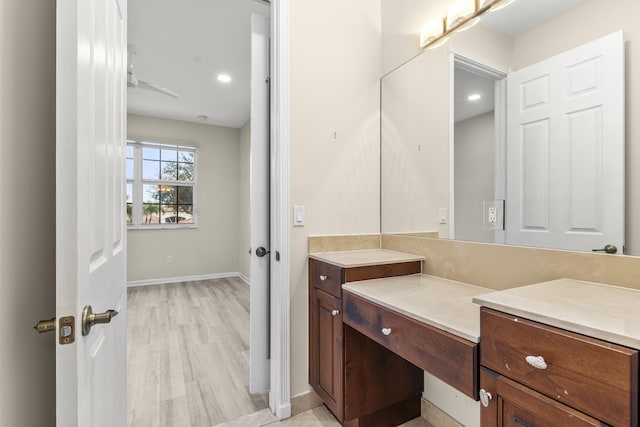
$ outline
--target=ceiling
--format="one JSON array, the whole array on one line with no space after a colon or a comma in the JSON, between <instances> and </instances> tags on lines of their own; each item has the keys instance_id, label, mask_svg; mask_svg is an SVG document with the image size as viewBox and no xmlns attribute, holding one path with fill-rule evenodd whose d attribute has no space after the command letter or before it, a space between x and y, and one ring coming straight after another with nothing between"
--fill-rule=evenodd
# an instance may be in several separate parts
<instances>
[{"instance_id":1,"label":"ceiling","mask_svg":"<svg viewBox=\"0 0 640 427\"><path fill-rule=\"evenodd\" d=\"M506 8L488 13L481 18L481 24L486 25L502 33L513 37L523 33L555 17L572 8L590 0L516 0Z\"/></svg>"},{"instance_id":2,"label":"ceiling","mask_svg":"<svg viewBox=\"0 0 640 427\"><path fill-rule=\"evenodd\" d=\"M459 68L455 68L454 82L455 86L454 91L454 122L459 122L494 110L495 102L495 80L466 71ZM480 99L471 101L467 98L472 94L476 94L480 95Z\"/></svg>"},{"instance_id":3,"label":"ceiling","mask_svg":"<svg viewBox=\"0 0 640 427\"><path fill-rule=\"evenodd\" d=\"M268 2L251 0L128 0L128 43L134 45L133 72L136 78L170 89L179 95L178 99L138 87L128 89L128 112L137 114L239 128L250 118L250 63L251 13L269 16L270 10ZM225 84L218 81L216 76L221 73L231 76L231 82Z\"/></svg>"}]
</instances>

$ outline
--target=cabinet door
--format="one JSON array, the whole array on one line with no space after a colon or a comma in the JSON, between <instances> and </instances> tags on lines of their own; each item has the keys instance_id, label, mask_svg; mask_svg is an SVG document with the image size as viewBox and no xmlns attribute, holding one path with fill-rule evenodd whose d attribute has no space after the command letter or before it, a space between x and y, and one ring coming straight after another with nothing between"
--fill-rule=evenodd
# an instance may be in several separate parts
<instances>
[{"instance_id":1,"label":"cabinet door","mask_svg":"<svg viewBox=\"0 0 640 427\"><path fill-rule=\"evenodd\" d=\"M557 426L570 427L603 426L601 422L597 420L532 390L520 384L483 367L481 371L480 379L481 395L483 391L489 392L491 396L488 407L481 406L481 427L544 427Z\"/></svg>"},{"instance_id":2,"label":"cabinet door","mask_svg":"<svg viewBox=\"0 0 640 427\"><path fill-rule=\"evenodd\" d=\"M313 288L310 307L311 311L310 334L310 359L310 380L313 387L323 399L326 405L339 420L343 420L343 328L341 308L341 300L317 288Z\"/></svg>"}]
</instances>

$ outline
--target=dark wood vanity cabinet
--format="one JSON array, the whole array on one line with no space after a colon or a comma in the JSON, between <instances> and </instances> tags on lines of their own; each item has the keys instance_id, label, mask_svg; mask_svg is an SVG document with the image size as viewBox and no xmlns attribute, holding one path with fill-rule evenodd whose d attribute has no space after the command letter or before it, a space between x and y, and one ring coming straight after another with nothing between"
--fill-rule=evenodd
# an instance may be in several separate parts
<instances>
[{"instance_id":1,"label":"dark wood vanity cabinet","mask_svg":"<svg viewBox=\"0 0 640 427\"><path fill-rule=\"evenodd\" d=\"M482 365L480 378L481 422L482 427L497 426L537 427L544 426L638 426L638 351L515 316L506 314L483 307L481 311L481 343L480 360Z\"/></svg>"},{"instance_id":2,"label":"dark wood vanity cabinet","mask_svg":"<svg viewBox=\"0 0 640 427\"><path fill-rule=\"evenodd\" d=\"M310 258L309 263L309 380L311 385L324 401L326 406L344 426L380 427L395 426L420 415L420 399L423 388L423 371L385 348L344 324L342 312L342 284L346 282L419 273L421 269L421 261L350 268L344 268Z\"/></svg>"}]
</instances>

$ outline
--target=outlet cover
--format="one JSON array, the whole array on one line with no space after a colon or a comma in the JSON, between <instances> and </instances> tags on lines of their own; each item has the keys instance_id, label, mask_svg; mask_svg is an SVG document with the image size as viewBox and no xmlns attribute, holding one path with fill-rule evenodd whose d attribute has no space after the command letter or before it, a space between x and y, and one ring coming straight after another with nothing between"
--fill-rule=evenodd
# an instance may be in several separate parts
<instances>
[{"instance_id":1,"label":"outlet cover","mask_svg":"<svg viewBox=\"0 0 640 427\"><path fill-rule=\"evenodd\" d=\"M498 200L487 200L483 201L483 229L493 231L504 230L504 200Z\"/></svg>"}]
</instances>

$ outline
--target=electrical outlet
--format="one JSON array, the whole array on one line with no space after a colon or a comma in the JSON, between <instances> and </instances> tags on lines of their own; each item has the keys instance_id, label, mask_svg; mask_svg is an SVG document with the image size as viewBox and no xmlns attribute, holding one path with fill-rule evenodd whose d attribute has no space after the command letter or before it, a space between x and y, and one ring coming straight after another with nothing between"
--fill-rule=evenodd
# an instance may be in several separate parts
<instances>
[{"instance_id":1,"label":"electrical outlet","mask_svg":"<svg viewBox=\"0 0 640 427\"><path fill-rule=\"evenodd\" d=\"M167 256L167 264L172 264L174 260L172 256Z\"/></svg>"},{"instance_id":2,"label":"electrical outlet","mask_svg":"<svg viewBox=\"0 0 640 427\"><path fill-rule=\"evenodd\" d=\"M498 200L487 200L483 201L483 229L489 231L493 231L504 230L504 200L496 199Z\"/></svg>"},{"instance_id":3,"label":"electrical outlet","mask_svg":"<svg viewBox=\"0 0 640 427\"><path fill-rule=\"evenodd\" d=\"M497 222L497 208L494 206L488 208L488 222L492 224L498 223Z\"/></svg>"}]
</instances>

